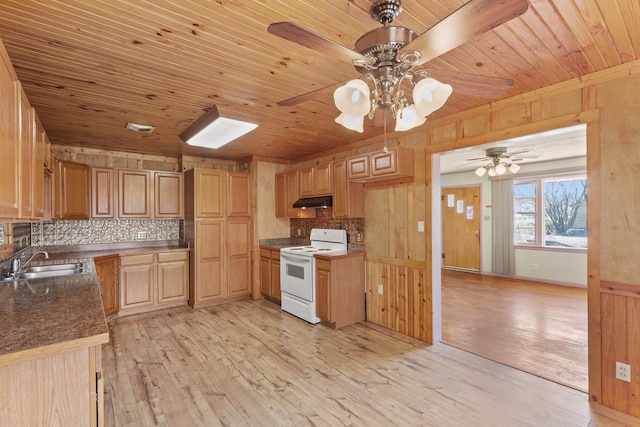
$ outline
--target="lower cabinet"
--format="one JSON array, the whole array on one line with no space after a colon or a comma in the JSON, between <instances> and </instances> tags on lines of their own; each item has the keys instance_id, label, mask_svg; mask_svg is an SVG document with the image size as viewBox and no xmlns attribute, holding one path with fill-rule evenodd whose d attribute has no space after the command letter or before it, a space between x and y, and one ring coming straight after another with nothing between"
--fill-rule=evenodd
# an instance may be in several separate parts
<instances>
[{"instance_id":1,"label":"lower cabinet","mask_svg":"<svg viewBox=\"0 0 640 427\"><path fill-rule=\"evenodd\" d=\"M280 273L280 251L276 249L261 248L260 251L261 259L260 257L261 290L261 294L267 299L273 302L280 304L281 300Z\"/></svg>"},{"instance_id":2,"label":"lower cabinet","mask_svg":"<svg viewBox=\"0 0 640 427\"><path fill-rule=\"evenodd\" d=\"M130 314L155 310L157 309L186 304L188 299L189 277L189 252L185 250L129 255L120 256L120 309L119 314Z\"/></svg>"},{"instance_id":3,"label":"lower cabinet","mask_svg":"<svg viewBox=\"0 0 640 427\"><path fill-rule=\"evenodd\" d=\"M117 314L119 310L119 255L108 255L94 258L94 263L98 279L102 288L102 300L104 312L106 317Z\"/></svg>"},{"instance_id":4,"label":"lower cabinet","mask_svg":"<svg viewBox=\"0 0 640 427\"><path fill-rule=\"evenodd\" d=\"M325 325L335 328L340 328L359 321L365 320L365 306L364 253L359 253L343 256L316 256L316 314Z\"/></svg>"}]
</instances>

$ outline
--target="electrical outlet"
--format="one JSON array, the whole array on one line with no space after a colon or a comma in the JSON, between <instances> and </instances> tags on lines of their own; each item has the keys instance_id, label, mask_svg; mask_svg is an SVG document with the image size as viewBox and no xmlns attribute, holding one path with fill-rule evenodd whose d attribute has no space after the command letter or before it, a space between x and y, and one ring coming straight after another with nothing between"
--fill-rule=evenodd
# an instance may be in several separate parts
<instances>
[{"instance_id":1,"label":"electrical outlet","mask_svg":"<svg viewBox=\"0 0 640 427\"><path fill-rule=\"evenodd\" d=\"M538 266L536 263L534 263L531 265L531 269L533 270L537 270Z\"/></svg>"},{"instance_id":2,"label":"electrical outlet","mask_svg":"<svg viewBox=\"0 0 640 427\"><path fill-rule=\"evenodd\" d=\"M362 233L358 232L357 235L357 242L361 242L362 240Z\"/></svg>"},{"instance_id":3,"label":"electrical outlet","mask_svg":"<svg viewBox=\"0 0 640 427\"><path fill-rule=\"evenodd\" d=\"M631 366L627 364L619 362L616 362L616 378L627 382L631 382Z\"/></svg>"},{"instance_id":4,"label":"electrical outlet","mask_svg":"<svg viewBox=\"0 0 640 427\"><path fill-rule=\"evenodd\" d=\"M299 227L297 230L297 236L301 236L301 230Z\"/></svg>"},{"instance_id":5,"label":"electrical outlet","mask_svg":"<svg viewBox=\"0 0 640 427\"><path fill-rule=\"evenodd\" d=\"M139 240L143 240L147 238L147 232L145 231L139 231L137 234L137 239Z\"/></svg>"},{"instance_id":6,"label":"electrical outlet","mask_svg":"<svg viewBox=\"0 0 640 427\"><path fill-rule=\"evenodd\" d=\"M378 284L378 293L379 295L383 295L383 286L380 284Z\"/></svg>"}]
</instances>

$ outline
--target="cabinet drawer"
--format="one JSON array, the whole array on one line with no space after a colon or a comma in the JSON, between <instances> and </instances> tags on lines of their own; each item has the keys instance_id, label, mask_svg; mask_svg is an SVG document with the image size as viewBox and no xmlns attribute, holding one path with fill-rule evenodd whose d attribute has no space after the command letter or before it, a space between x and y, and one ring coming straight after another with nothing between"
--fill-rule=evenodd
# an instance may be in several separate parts
<instances>
[{"instance_id":1,"label":"cabinet drawer","mask_svg":"<svg viewBox=\"0 0 640 427\"><path fill-rule=\"evenodd\" d=\"M265 257L269 258L271 255L271 251L269 249L261 248L260 251L260 255L261 257Z\"/></svg>"},{"instance_id":2,"label":"cabinet drawer","mask_svg":"<svg viewBox=\"0 0 640 427\"><path fill-rule=\"evenodd\" d=\"M329 260L321 259L316 259L316 269L328 271L330 271L330 266L331 262Z\"/></svg>"},{"instance_id":3,"label":"cabinet drawer","mask_svg":"<svg viewBox=\"0 0 640 427\"><path fill-rule=\"evenodd\" d=\"M122 256L120 262L121 266L131 265L144 264L149 264L154 262L154 254L142 254L138 255Z\"/></svg>"},{"instance_id":4,"label":"cabinet drawer","mask_svg":"<svg viewBox=\"0 0 640 427\"><path fill-rule=\"evenodd\" d=\"M184 251L176 251L172 252L158 253L158 262L162 263L163 262L179 261L183 261L188 259L188 252Z\"/></svg>"},{"instance_id":5,"label":"cabinet drawer","mask_svg":"<svg viewBox=\"0 0 640 427\"><path fill-rule=\"evenodd\" d=\"M279 260L280 258L280 250L271 250L271 259L275 260Z\"/></svg>"}]
</instances>

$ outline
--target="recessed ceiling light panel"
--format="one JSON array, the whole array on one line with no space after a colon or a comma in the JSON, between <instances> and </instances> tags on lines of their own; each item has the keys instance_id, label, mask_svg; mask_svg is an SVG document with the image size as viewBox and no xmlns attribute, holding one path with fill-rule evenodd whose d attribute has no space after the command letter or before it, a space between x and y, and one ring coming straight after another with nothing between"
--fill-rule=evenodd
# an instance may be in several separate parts
<instances>
[{"instance_id":1,"label":"recessed ceiling light panel","mask_svg":"<svg viewBox=\"0 0 640 427\"><path fill-rule=\"evenodd\" d=\"M156 128L152 126L130 122L126 125L126 129L132 130L138 133L151 133Z\"/></svg>"},{"instance_id":2,"label":"recessed ceiling light panel","mask_svg":"<svg viewBox=\"0 0 640 427\"><path fill-rule=\"evenodd\" d=\"M255 129L259 125L251 123L222 117L219 116L216 106L213 106L210 110L198 119L181 134L179 137L190 145L208 148L216 149L230 142Z\"/></svg>"}]
</instances>

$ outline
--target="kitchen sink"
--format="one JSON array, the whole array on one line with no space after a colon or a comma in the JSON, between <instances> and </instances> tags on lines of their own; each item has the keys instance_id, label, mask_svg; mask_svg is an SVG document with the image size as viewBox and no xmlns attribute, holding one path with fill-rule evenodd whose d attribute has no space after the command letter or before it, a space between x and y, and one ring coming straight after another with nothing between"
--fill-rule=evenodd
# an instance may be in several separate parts
<instances>
[{"instance_id":1,"label":"kitchen sink","mask_svg":"<svg viewBox=\"0 0 640 427\"><path fill-rule=\"evenodd\" d=\"M88 267L87 262L76 262L78 263L55 264L32 266L25 269L13 277L4 278L3 281L22 280L37 279L80 274L88 272Z\"/></svg>"}]
</instances>

